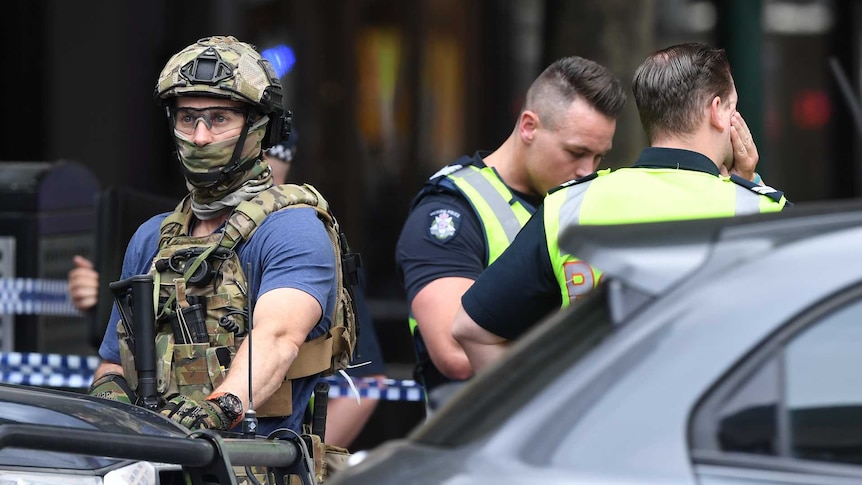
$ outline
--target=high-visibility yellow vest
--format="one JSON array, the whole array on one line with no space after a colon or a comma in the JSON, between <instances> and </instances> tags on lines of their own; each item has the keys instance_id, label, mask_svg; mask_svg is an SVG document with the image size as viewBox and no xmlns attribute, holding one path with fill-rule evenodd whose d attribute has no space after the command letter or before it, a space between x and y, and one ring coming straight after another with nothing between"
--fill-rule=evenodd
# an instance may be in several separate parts
<instances>
[{"instance_id":1,"label":"high-visibility yellow vest","mask_svg":"<svg viewBox=\"0 0 862 485\"><path fill-rule=\"evenodd\" d=\"M705 172L672 168L637 168L599 171L595 176L568 183L548 195L544 201L544 224L550 259L561 292L563 309L598 285L602 272L560 249L558 241L562 230L573 225L600 225L666 221L689 219L724 217L782 210L787 203L783 195L771 188L742 183L735 178L716 176Z\"/></svg>"},{"instance_id":2,"label":"high-visibility yellow vest","mask_svg":"<svg viewBox=\"0 0 862 485\"><path fill-rule=\"evenodd\" d=\"M487 250L485 257L485 268L501 255L534 212L521 203L492 167L478 167L474 165L463 165L445 176L468 201L478 216L483 229ZM409 320L411 333L415 333L417 322L412 316Z\"/></svg>"},{"instance_id":3,"label":"high-visibility yellow vest","mask_svg":"<svg viewBox=\"0 0 862 485\"><path fill-rule=\"evenodd\" d=\"M536 210L524 205L491 167L481 167L468 163L446 166L429 180L429 184L437 180L437 187L462 194L468 201L480 220L486 244L485 268L501 255ZM408 320L409 328L413 339L417 362L413 375L429 390L440 383L449 380L433 366L416 320L411 314Z\"/></svg>"}]
</instances>

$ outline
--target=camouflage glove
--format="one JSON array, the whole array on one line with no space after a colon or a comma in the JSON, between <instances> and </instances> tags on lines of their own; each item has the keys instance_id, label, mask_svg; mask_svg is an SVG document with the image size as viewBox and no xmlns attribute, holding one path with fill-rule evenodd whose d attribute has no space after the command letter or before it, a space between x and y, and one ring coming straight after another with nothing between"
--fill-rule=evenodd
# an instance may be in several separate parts
<instances>
[{"instance_id":1,"label":"camouflage glove","mask_svg":"<svg viewBox=\"0 0 862 485\"><path fill-rule=\"evenodd\" d=\"M88 391L89 395L105 399L122 402L129 404L134 404L138 398L135 393L130 387L125 379L122 375L114 373L107 373L93 381Z\"/></svg>"},{"instance_id":2,"label":"camouflage glove","mask_svg":"<svg viewBox=\"0 0 862 485\"><path fill-rule=\"evenodd\" d=\"M242 405L238 398L232 394L225 393L208 397L204 402L199 402L178 394L171 397L166 404L159 412L163 415L190 429L198 429L202 428L218 430L228 430L240 421L242 413Z\"/></svg>"}]
</instances>

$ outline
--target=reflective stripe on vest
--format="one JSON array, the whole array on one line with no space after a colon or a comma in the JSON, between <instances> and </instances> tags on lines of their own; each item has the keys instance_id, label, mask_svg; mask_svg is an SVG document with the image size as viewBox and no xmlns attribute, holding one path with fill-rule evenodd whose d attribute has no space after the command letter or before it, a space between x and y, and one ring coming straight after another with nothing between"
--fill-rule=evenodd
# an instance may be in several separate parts
<instances>
[{"instance_id":1,"label":"reflective stripe on vest","mask_svg":"<svg viewBox=\"0 0 862 485\"><path fill-rule=\"evenodd\" d=\"M446 176L448 177L471 204L480 220L485 235L488 252L486 262L486 267L492 263L508 246L532 214L523 204L515 200L515 196L491 167L479 168L472 165L468 165Z\"/></svg>"},{"instance_id":2,"label":"reflective stripe on vest","mask_svg":"<svg viewBox=\"0 0 862 485\"><path fill-rule=\"evenodd\" d=\"M608 170L601 171L595 179L558 190L544 199L544 220L547 245L551 262L561 293L564 308L600 282L601 271L593 268L559 248L558 241L562 231L570 226L584 224L619 224L735 216L765 212L776 212L782 209L786 201L779 202L734 183L728 178L690 170L639 168L624 168L612 172Z\"/></svg>"},{"instance_id":3,"label":"reflective stripe on vest","mask_svg":"<svg viewBox=\"0 0 862 485\"><path fill-rule=\"evenodd\" d=\"M457 187L459 191L470 203L480 220L484 233L488 252L485 267L489 265L501 255L533 213L516 199L514 194L502 181L493 169L489 167L479 168L473 165L466 165L445 176ZM415 334L417 322L410 314L408 323L411 335Z\"/></svg>"}]
</instances>

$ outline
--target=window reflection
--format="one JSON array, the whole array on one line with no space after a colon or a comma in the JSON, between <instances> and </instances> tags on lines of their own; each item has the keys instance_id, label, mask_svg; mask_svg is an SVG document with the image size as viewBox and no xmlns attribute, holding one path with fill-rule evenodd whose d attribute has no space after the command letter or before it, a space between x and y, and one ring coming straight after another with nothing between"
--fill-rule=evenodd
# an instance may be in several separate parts
<instances>
[{"instance_id":1,"label":"window reflection","mask_svg":"<svg viewBox=\"0 0 862 485\"><path fill-rule=\"evenodd\" d=\"M720 414L720 423L718 429L718 442L722 450L757 454L774 455L778 454L777 437L777 407L779 392L780 367L777 360L772 359L762 367L733 394L725 404Z\"/></svg>"},{"instance_id":2,"label":"window reflection","mask_svg":"<svg viewBox=\"0 0 862 485\"><path fill-rule=\"evenodd\" d=\"M720 412L717 440L721 451L792 457L811 460L857 464L862 464L862 349L862 302L855 302L810 325L806 330L796 335L737 389L723 405Z\"/></svg>"},{"instance_id":3,"label":"window reflection","mask_svg":"<svg viewBox=\"0 0 862 485\"><path fill-rule=\"evenodd\" d=\"M815 460L862 464L862 351L862 304L856 303L822 321L794 339L787 348L785 354L786 382L786 406L789 417L790 435L790 448L795 457Z\"/></svg>"}]
</instances>

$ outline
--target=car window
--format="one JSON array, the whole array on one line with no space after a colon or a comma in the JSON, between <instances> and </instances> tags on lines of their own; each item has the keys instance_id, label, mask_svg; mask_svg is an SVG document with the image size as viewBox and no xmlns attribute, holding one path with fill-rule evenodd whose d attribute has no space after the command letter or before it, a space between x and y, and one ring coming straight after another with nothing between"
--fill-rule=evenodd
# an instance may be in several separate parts
<instances>
[{"instance_id":1,"label":"car window","mask_svg":"<svg viewBox=\"0 0 862 485\"><path fill-rule=\"evenodd\" d=\"M788 345L785 351L785 398L789 429L788 441L792 456L815 460L862 464L862 346L862 302L858 302L843 311L809 329Z\"/></svg>"},{"instance_id":2,"label":"car window","mask_svg":"<svg viewBox=\"0 0 862 485\"><path fill-rule=\"evenodd\" d=\"M834 304L776 334L763 352L759 352L747 365L743 365L705 400L694 420L693 445L695 449L726 453L738 453L846 464L862 464L862 300L856 294L853 301Z\"/></svg>"}]
</instances>

